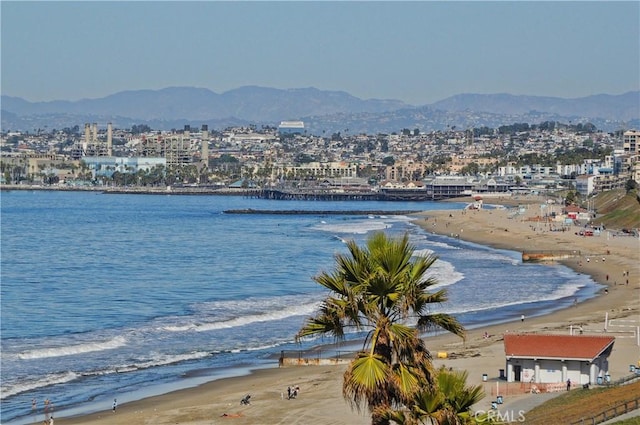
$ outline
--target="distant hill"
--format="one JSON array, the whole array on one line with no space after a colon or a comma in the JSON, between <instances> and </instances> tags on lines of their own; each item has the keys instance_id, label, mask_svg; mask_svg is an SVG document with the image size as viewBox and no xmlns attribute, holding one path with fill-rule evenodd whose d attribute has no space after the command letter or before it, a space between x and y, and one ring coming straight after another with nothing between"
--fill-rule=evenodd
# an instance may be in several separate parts
<instances>
[{"instance_id":1,"label":"distant hill","mask_svg":"<svg viewBox=\"0 0 640 425\"><path fill-rule=\"evenodd\" d=\"M339 112L381 112L408 106L402 102L393 100L362 100L344 92L332 91L323 91L313 88L289 89L284 90L254 86L246 86L219 94L205 88L181 87L173 87L157 90L124 91L101 98L72 101L31 102L16 97L2 96L2 109L20 115L57 114L77 114L81 113L108 116L116 115L144 120L173 120L177 119L196 120L224 119L231 118L260 122L280 121L308 115L320 115Z\"/></svg>"},{"instance_id":2,"label":"distant hill","mask_svg":"<svg viewBox=\"0 0 640 425\"><path fill-rule=\"evenodd\" d=\"M125 91L101 98L72 101L29 102L21 98L2 95L2 129L31 130L38 128L63 128L94 121L102 125L111 122L118 128L128 128L135 124L146 124L155 129L181 128L185 123L196 127L206 123L214 130L236 125L278 125L280 121L300 119L304 120L308 132L315 134L340 131L355 133L397 132L404 128L417 128L423 131L441 130L452 127L467 128L482 126L494 127L520 122L538 123L547 120L566 122L592 122L597 128L607 131L640 126L640 91L619 95L596 95L576 99L498 94L460 94L429 105L415 106L391 99L360 99L342 91L326 91L313 88L279 89L251 86L245 86L219 94L207 89L190 87L172 87L159 90L145 90Z\"/></svg>"},{"instance_id":3,"label":"distant hill","mask_svg":"<svg viewBox=\"0 0 640 425\"><path fill-rule=\"evenodd\" d=\"M466 111L487 112L497 114L524 114L532 112L539 112L552 113L562 116L573 116L624 121L640 118L640 92L636 91L618 95L603 94L571 99L552 97L530 96L503 94L462 94L450 97L430 105L433 108L448 111L455 111L459 112Z\"/></svg>"}]
</instances>

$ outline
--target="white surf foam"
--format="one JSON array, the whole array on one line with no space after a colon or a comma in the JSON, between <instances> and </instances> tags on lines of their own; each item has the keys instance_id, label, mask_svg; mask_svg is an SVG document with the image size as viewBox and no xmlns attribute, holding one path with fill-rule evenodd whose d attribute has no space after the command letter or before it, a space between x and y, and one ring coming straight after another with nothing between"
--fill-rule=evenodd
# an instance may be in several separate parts
<instances>
[{"instance_id":1,"label":"white surf foam","mask_svg":"<svg viewBox=\"0 0 640 425\"><path fill-rule=\"evenodd\" d=\"M66 383L78 378L80 376L73 372L62 372L64 373L59 373L47 375L40 379L30 380L22 380L16 383L9 383L0 387L0 399L4 399L21 393L52 385Z\"/></svg>"},{"instance_id":2,"label":"white surf foam","mask_svg":"<svg viewBox=\"0 0 640 425\"><path fill-rule=\"evenodd\" d=\"M426 275L429 277L434 277L438 283L430 287L429 290L439 289L443 287L452 285L464 279L465 275L462 273L456 270L453 264L449 262L441 260L437 260L429 269Z\"/></svg>"},{"instance_id":3,"label":"white surf foam","mask_svg":"<svg viewBox=\"0 0 640 425\"><path fill-rule=\"evenodd\" d=\"M202 332L246 326L254 323L275 321L296 316L308 315L317 311L320 305L320 301L313 301L315 302L295 305L277 305L271 310L260 313L243 315L226 320L211 322L206 322L212 318L202 318L196 322L187 323L178 325L168 325L163 327L164 330L171 332L178 332L191 331Z\"/></svg>"},{"instance_id":4,"label":"white surf foam","mask_svg":"<svg viewBox=\"0 0 640 425\"><path fill-rule=\"evenodd\" d=\"M57 347L52 347L42 348L26 351L18 354L18 358L23 360L36 359L74 355L92 352L115 349L126 345L126 338L122 336L118 336L107 341L95 342L90 342L81 344Z\"/></svg>"},{"instance_id":5,"label":"white surf foam","mask_svg":"<svg viewBox=\"0 0 640 425\"><path fill-rule=\"evenodd\" d=\"M434 312L445 312L449 314L456 314L474 312L484 311L519 305L544 301L553 301L569 297L577 293L584 285L578 284L566 284L547 295L539 297L534 294L532 294L528 297L517 300L501 302L502 301L490 302L479 305L475 303L472 305L462 305L454 308L449 304L442 306L438 308L434 308Z\"/></svg>"}]
</instances>

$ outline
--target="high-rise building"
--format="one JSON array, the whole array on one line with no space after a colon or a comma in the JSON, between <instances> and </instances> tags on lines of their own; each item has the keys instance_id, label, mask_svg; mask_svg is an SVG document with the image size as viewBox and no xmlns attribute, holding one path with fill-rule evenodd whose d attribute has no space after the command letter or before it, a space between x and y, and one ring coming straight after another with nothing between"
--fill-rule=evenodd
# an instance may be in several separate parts
<instances>
[{"instance_id":1,"label":"high-rise building","mask_svg":"<svg viewBox=\"0 0 640 425\"><path fill-rule=\"evenodd\" d=\"M638 155L640 152L640 131L634 130L626 131L623 135L623 149L625 153Z\"/></svg>"}]
</instances>

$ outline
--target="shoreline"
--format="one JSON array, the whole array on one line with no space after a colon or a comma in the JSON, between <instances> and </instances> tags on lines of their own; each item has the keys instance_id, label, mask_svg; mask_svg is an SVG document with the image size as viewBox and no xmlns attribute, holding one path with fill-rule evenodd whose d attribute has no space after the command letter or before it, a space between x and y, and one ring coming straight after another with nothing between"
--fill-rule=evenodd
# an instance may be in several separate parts
<instances>
[{"instance_id":1,"label":"shoreline","mask_svg":"<svg viewBox=\"0 0 640 425\"><path fill-rule=\"evenodd\" d=\"M427 344L434 358L434 365L467 370L469 374L468 384L484 385L487 395L477 408L486 409L490 404L492 387L498 379L498 369L504 367L502 335L506 331L567 332L570 326L583 326L587 333L603 333L605 314L611 319L638 319L640 286L638 264L639 240L633 237L606 239L578 237L574 234L532 231L527 222L508 220L506 210L485 210L473 211L447 210L418 213L414 222L429 232L451 237L450 229L458 229L460 239L495 248L521 252L525 249L545 249L575 243L587 251L600 243L606 243L610 253L603 262L601 258L564 260L560 262L578 273L589 275L608 290L576 305L539 316L468 330L466 341L450 335L439 335L427 338ZM130 401L118 399L117 413L112 413L110 404L94 413L64 417L64 411L56 412L56 423L97 425L106 424L185 424L198 425L222 423L232 421L239 424L270 423L364 424L371 422L367 412L352 411L341 395L343 366L302 366L251 370L248 375L218 379L194 387L175 390L161 395ZM617 338L610 361L611 376L614 380L628 372L628 365L637 363L639 350L631 338ZM296 400L286 400L286 387L300 384L301 394ZM252 405L240 406L239 400L247 393L252 393ZM622 270L628 271L629 286L623 280ZM435 358L439 352L447 352L448 359ZM489 374L489 382L482 382L483 373ZM492 336L483 339L484 331ZM514 400L526 400L523 395Z\"/></svg>"}]
</instances>

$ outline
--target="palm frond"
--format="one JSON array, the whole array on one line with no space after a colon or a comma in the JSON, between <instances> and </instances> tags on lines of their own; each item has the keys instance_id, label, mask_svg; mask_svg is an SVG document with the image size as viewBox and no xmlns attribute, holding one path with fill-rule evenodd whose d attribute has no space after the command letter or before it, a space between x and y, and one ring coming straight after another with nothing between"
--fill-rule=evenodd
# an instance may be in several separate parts
<instances>
[{"instance_id":1,"label":"palm frond","mask_svg":"<svg viewBox=\"0 0 640 425\"><path fill-rule=\"evenodd\" d=\"M338 340L344 339L344 329L340 321L336 321L334 317L322 315L307 319L307 320L296 336L297 341L305 337L320 335L329 335Z\"/></svg>"},{"instance_id":2,"label":"palm frond","mask_svg":"<svg viewBox=\"0 0 640 425\"><path fill-rule=\"evenodd\" d=\"M347 399L351 400L353 405L359 408L362 403L366 402L371 406L371 400L382 400L386 399L388 395L385 390L389 366L381 356L367 352L360 352L355 360L352 361L344 375L343 394Z\"/></svg>"},{"instance_id":3,"label":"palm frond","mask_svg":"<svg viewBox=\"0 0 640 425\"><path fill-rule=\"evenodd\" d=\"M415 369L409 367L403 363L399 363L396 368L394 368L395 383L399 393L405 399L409 398L419 390L421 383L421 376L415 373Z\"/></svg>"},{"instance_id":4,"label":"palm frond","mask_svg":"<svg viewBox=\"0 0 640 425\"><path fill-rule=\"evenodd\" d=\"M417 324L417 328L422 331L426 331L440 328L456 335L464 338L465 334L465 329L454 316L446 314L432 314L428 315L424 315L419 317Z\"/></svg>"}]
</instances>

